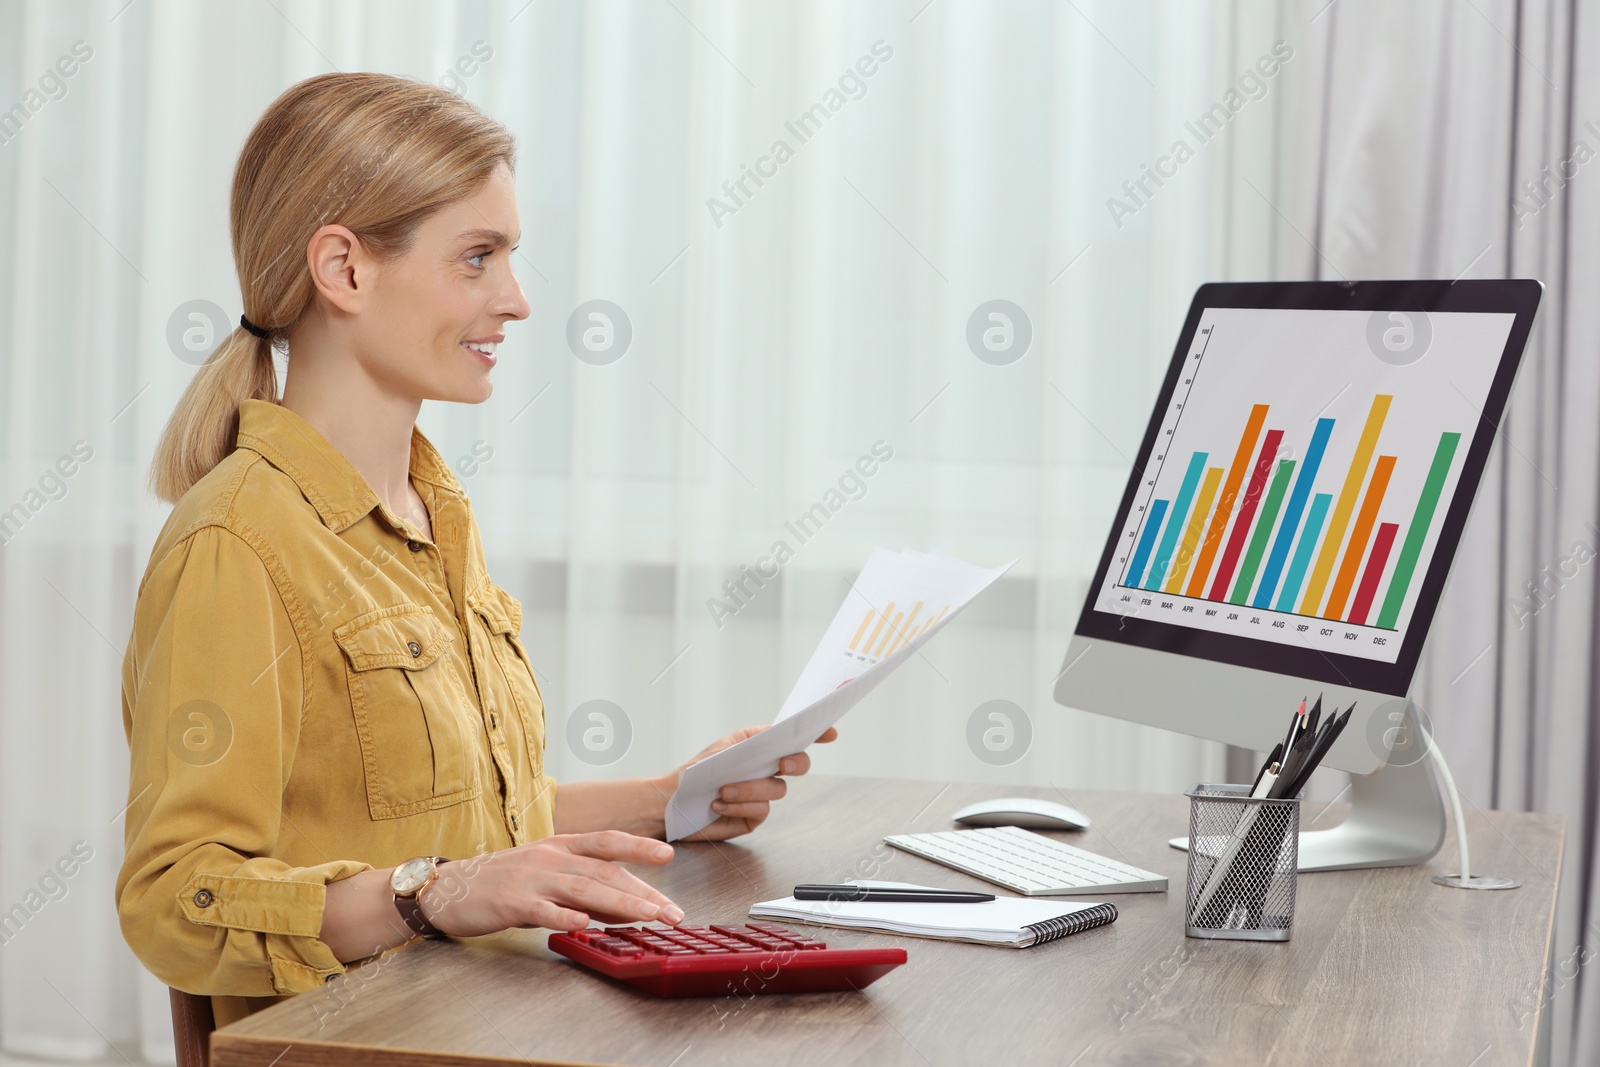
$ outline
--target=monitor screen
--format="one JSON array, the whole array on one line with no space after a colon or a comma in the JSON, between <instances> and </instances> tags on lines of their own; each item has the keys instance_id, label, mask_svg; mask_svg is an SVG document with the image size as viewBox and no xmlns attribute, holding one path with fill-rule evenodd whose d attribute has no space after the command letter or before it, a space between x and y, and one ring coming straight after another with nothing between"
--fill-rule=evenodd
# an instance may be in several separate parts
<instances>
[{"instance_id":1,"label":"monitor screen","mask_svg":"<svg viewBox=\"0 0 1600 1067\"><path fill-rule=\"evenodd\" d=\"M1405 692L1500 418L1537 300L1537 282L1313 284L1209 285L1197 293L1086 605L1080 633L1397 694Z\"/></svg>"}]
</instances>

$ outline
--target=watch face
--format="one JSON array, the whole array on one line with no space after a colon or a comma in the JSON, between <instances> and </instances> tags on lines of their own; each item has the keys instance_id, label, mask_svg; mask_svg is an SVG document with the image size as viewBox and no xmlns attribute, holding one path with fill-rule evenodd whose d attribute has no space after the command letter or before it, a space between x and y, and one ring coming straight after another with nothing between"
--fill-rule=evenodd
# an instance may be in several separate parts
<instances>
[{"instance_id":1,"label":"watch face","mask_svg":"<svg viewBox=\"0 0 1600 1067\"><path fill-rule=\"evenodd\" d=\"M434 866L428 857L419 857L405 862L396 867L391 876L391 888L395 893L405 895L417 892L426 884Z\"/></svg>"}]
</instances>

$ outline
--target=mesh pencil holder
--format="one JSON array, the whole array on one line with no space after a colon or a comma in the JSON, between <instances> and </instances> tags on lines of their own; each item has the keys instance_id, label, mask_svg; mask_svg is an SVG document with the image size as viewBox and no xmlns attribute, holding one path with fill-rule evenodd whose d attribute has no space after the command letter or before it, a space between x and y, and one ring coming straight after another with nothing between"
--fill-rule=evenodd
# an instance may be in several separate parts
<instances>
[{"instance_id":1,"label":"mesh pencil holder","mask_svg":"<svg viewBox=\"0 0 1600 1067\"><path fill-rule=\"evenodd\" d=\"M1191 799L1185 920L1188 937L1268 941L1289 941L1292 931L1297 881L1300 798L1251 799L1249 785L1197 784L1186 795Z\"/></svg>"}]
</instances>

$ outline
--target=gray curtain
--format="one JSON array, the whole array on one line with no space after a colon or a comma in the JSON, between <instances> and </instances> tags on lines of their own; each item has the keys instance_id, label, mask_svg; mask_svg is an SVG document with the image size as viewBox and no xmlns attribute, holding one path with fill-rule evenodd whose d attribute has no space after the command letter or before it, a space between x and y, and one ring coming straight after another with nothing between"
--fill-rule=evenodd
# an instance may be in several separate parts
<instances>
[{"instance_id":1,"label":"gray curtain","mask_svg":"<svg viewBox=\"0 0 1600 1067\"><path fill-rule=\"evenodd\" d=\"M1596 463L1600 452L1600 256L1600 7L1563 0L1336 0L1313 0L1292 10L1313 32L1321 85L1307 84L1290 117L1302 131L1284 139L1283 171L1293 184L1277 239L1282 277L1534 277L1546 285L1537 324L1414 688L1461 788L1471 834L1496 833L1472 812L1491 808L1564 813L1568 820L1547 1009L1553 1011L1552 1063L1600 1063L1600 982L1586 965L1600 949L1595 847L1596 550L1600 545ZM1534 998L1508 991L1508 1009L1520 1017Z\"/></svg>"}]
</instances>

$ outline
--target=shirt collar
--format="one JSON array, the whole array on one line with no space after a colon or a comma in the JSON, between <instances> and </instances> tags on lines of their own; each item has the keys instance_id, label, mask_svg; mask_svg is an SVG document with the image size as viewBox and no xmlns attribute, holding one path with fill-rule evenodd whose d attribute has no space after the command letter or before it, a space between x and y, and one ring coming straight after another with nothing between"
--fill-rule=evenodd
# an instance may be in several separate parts
<instances>
[{"instance_id":1,"label":"shirt collar","mask_svg":"<svg viewBox=\"0 0 1600 1067\"><path fill-rule=\"evenodd\" d=\"M236 446L256 451L294 481L329 529L337 534L351 526L381 502L361 473L304 418L278 403L250 398L240 404ZM413 426L409 462L411 477L462 497L465 493L446 462L418 427Z\"/></svg>"}]
</instances>

